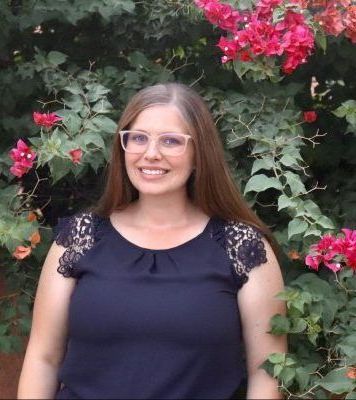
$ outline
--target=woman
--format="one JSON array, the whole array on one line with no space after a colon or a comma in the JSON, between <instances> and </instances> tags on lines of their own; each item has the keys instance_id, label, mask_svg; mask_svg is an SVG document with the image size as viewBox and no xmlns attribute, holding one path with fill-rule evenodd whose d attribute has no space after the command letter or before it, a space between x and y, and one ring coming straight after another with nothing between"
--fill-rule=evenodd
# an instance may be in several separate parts
<instances>
[{"instance_id":1,"label":"woman","mask_svg":"<svg viewBox=\"0 0 356 400\"><path fill-rule=\"evenodd\" d=\"M278 398L277 382L258 367L271 352L286 351L285 338L268 335L270 317L284 311L284 305L273 296L283 288L281 273L275 256L268 241L268 230L243 201L234 185L223 156L223 151L212 117L200 96L184 85L171 83L147 87L133 97L122 114L114 141L106 187L97 208L62 220L43 267L35 302L32 330L19 385L18 398L194 399L216 399L231 398L243 380L242 335L244 339L248 379L247 398Z\"/></svg>"}]
</instances>

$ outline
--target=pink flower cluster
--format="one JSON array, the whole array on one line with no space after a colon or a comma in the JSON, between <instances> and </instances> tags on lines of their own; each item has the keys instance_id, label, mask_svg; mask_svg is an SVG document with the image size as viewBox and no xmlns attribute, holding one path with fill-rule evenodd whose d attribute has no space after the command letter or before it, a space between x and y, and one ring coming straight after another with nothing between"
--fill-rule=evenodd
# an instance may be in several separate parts
<instances>
[{"instance_id":1,"label":"pink flower cluster","mask_svg":"<svg viewBox=\"0 0 356 400\"><path fill-rule=\"evenodd\" d=\"M33 119L36 125L41 126L43 126L47 128L52 128L57 122L63 120L54 113L44 113L34 112L33 115Z\"/></svg>"},{"instance_id":2,"label":"pink flower cluster","mask_svg":"<svg viewBox=\"0 0 356 400\"><path fill-rule=\"evenodd\" d=\"M314 49L314 35L301 11L305 4L305 0L292 0L288 1L296 6L287 10L279 22L273 23L273 11L285 1L283 0L259 0L254 10L250 12L239 12L229 5L222 3L218 0L195 0L195 4L202 9L207 20L228 32L228 37L221 37L217 46L225 53L221 60L223 64L233 60L250 61L259 56L273 57L278 56L285 56L282 67L283 73L290 74L301 64L305 62Z\"/></svg>"},{"instance_id":3,"label":"pink flower cluster","mask_svg":"<svg viewBox=\"0 0 356 400\"><path fill-rule=\"evenodd\" d=\"M32 167L34 161L36 157L36 153L30 149L23 140L19 139L16 148L11 149L9 153L10 158L15 162L10 169L10 172L17 177L21 177L29 171Z\"/></svg>"},{"instance_id":4,"label":"pink flower cluster","mask_svg":"<svg viewBox=\"0 0 356 400\"><path fill-rule=\"evenodd\" d=\"M351 268L356 272L356 230L351 230L346 228L342 230L344 236L338 237L328 234L323 236L317 244L311 246L311 254L307 255L305 261L306 265L315 270L319 269L320 265L324 265L328 268L335 272L339 271L344 266Z\"/></svg>"},{"instance_id":5,"label":"pink flower cluster","mask_svg":"<svg viewBox=\"0 0 356 400\"><path fill-rule=\"evenodd\" d=\"M332 35L337 36L343 32L353 43L356 43L356 2L351 0L335 0L321 1L311 0L309 6L316 9L314 18L326 33Z\"/></svg>"}]
</instances>

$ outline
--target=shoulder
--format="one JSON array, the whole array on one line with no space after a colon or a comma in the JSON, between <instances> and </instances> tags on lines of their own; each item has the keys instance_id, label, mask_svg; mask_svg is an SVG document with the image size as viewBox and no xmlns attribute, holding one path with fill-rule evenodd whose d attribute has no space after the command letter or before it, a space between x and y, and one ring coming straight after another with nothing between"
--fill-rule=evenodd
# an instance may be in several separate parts
<instances>
[{"instance_id":1,"label":"shoulder","mask_svg":"<svg viewBox=\"0 0 356 400\"><path fill-rule=\"evenodd\" d=\"M81 211L71 216L63 217L58 219L58 223L53 230L53 240L59 245L66 247L68 247L76 243L82 242L86 239L88 240L94 234L95 228L100 218L100 217L90 211Z\"/></svg>"},{"instance_id":2,"label":"shoulder","mask_svg":"<svg viewBox=\"0 0 356 400\"><path fill-rule=\"evenodd\" d=\"M93 247L97 239L98 224L104 219L91 211L82 211L68 217L59 218L58 223L53 230L53 239L56 244L65 248L65 250L59 260L59 264L57 271L65 277L78 277L79 271L77 267L77 263L84 254Z\"/></svg>"},{"instance_id":3,"label":"shoulder","mask_svg":"<svg viewBox=\"0 0 356 400\"><path fill-rule=\"evenodd\" d=\"M247 281L251 270L259 266L268 262L268 254L271 249L266 239L260 230L256 227L247 223L238 221L224 221L223 225L224 237L224 247L233 267L235 273L239 279L241 287Z\"/></svg>"}]
</instances>

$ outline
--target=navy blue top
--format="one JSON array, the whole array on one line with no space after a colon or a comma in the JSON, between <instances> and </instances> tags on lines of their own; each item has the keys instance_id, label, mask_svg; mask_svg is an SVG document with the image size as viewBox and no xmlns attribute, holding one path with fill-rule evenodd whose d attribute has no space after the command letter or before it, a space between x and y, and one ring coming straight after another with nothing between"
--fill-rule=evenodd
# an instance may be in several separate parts
<instances>
[{"instance_id":1,"label":"navy blue top","mask_svg":"<svg viewBox=\"0 0 356 400\"><path fill-rule=\"evenodd\" d=\"M242 341L236 293L247 280L250 269L265 262L266 254L260 233L254 227L241 223L226 222L212 217L203 232L194 238L176 247L163 250L151 250L140 247L125 239L113 226L108 218L103 218L91 213L81 213L60 220L55 232L56 243L65 246L66 250L60 260L58 271L65 277L77 278L77 283L70 301L68 347L58 378L63 387L56 393L56 399L229 399L238 388L245 372L241 352Z\"/></svg>"}]
</instances>

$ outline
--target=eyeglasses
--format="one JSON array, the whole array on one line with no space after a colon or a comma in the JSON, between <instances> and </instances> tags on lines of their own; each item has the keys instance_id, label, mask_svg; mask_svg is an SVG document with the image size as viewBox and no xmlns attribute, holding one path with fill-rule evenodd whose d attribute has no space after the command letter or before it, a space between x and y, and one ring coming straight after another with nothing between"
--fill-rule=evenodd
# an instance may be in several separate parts
<instances>
[{"instance_id":1,"label":"eyeglasses","mask_svg":"<svg viewBox=\"0 0 356 400\"><path fill-rule=\"evenodd\" d=\"M121 145L125 152L138 154L145 153L150 146L152 141L154 141L157 148L162 155L169 156L178 156L184 153L189 139L193 139L190 135L175 133L163 133L154 137L149 134L142 131L124 130L119 132L121 139Z\"/></svg>"}]
</instances>

